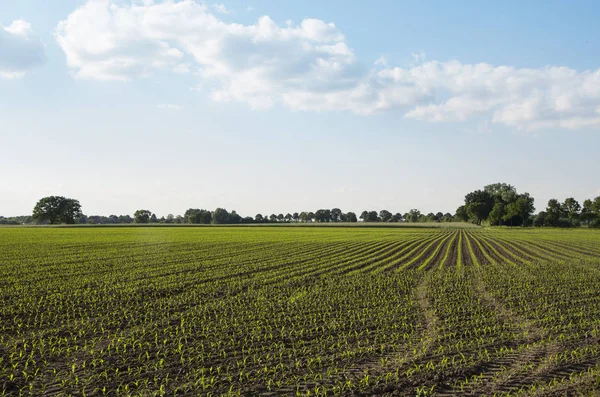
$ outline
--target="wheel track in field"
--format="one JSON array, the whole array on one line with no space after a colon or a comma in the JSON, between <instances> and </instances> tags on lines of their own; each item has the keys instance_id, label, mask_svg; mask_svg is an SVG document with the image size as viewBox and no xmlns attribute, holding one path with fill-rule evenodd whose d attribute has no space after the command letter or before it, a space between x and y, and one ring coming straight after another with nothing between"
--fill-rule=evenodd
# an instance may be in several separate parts
<instances>
[{"instance_id":1,"label":"wheel track in field","mask_svg":"<svg viewBox=\"0 0 600 397\"><path fill-rule=\"evenodd\" d=\"M405 345L399 350L366 360L349 369L348 372L360 376L366 373L372 374L375 378L394 371L401 373L407 370L411 365L422 362L435 344L437 336L437 327L438 319L431 308L428 295L429 273L423 271L414 289L414 296L416 308L421 315L420 324L411 341ZM385 385L372 390L367 394L356 391L352 395L360 396L389 395L414 395L414 391L420 384L418 379L410 379L405 376L401 376L396 383Z\"/></svg>"},{"instance_id":2,"label":"wheel track in field","mask_svg":"<svg viewBox=\"0 0 600 397\"><path fill-rule=\"evenodd\" d=\"M470 389L465 391L464 395L488 395L498 390L505 383L513 377L521 372L524 366L532 362L539 361L549 354L553 346L544 342L548 334L532 321L513 312L496 299L486 286L480 275L475 273L472 278L473 289L478 292L481 297L486 303L505 323L514 324L522 338L513 348L520 345L521 349L502 357L493 359L487 363L483 363L476 369L469 371L472 375L477 375L481 380L475 383Z\"/></svg>"}]
</instances>

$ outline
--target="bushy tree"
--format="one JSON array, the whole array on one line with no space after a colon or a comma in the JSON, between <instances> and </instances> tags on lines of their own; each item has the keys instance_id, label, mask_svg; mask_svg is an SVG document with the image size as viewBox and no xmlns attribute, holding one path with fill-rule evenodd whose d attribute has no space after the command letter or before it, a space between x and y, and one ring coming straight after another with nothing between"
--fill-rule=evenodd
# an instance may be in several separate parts
<instances>
[{"instance_id":1,"label":"bushy tree","mask_svg":"<svg viewBox=\"0 0 600 397\"><path fill-rule=\"evenodd\" d=\"M51 224L61 223L72 224L82 215L81 206L78 200L73 199L60 196L48 196L39 200L34 207L32 216L35 221L39 222L43 222L47 221Z\"/></svg>"},{"instance_id":2,"label":"bushy tree","mask_svg":"<svg viewBox=\"0 0 600 397\"><path fill-rule=\"evenodd\" d=\"M382 222L388 222L390 221L392 217L392 213L389 211L384 209L379 212L379 218L380 218Z\"/></svg>"},{"instance_id":3,"label":"bushy tree","mask_svg":"<svg viewBox=\"0 0 600 397\"><path fill-rule=\"evenodd\" d=\"M137 210L134 214L134 223L149 223L152 216L153 215L154 215L151 211L143 209L139 209L141 210Z\"/></svg>"}]
</instances>

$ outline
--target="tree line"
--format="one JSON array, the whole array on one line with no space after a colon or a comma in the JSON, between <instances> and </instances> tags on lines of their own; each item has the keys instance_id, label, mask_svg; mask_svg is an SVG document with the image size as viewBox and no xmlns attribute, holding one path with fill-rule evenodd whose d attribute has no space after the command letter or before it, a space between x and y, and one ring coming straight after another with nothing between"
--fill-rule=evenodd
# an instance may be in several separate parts
<instances>
[{"instance_id":1,"label":"tree line","mask_svg":"<svg viewBox=\"0 0 600 397\"><path fill-rule=\"evenodd\" d=\"M354 212L343 212L340 208L322 209L282 214L259 214L243 217L235 211L230 212L223 208L212 210L190 208L182 215L170 215L158 218L151 210L139 209L132 215L111 215L107 216L83 214L79 200L58 196L50 196L40 199L36 204L31 215L8 218L0 216L0 224L130 224L134 223L141 224L159 223L166 224L243 224L288 223L367 222L404 222L415 223L438 222L471 222L479 225L502 226L600 227L600 197L585 200L581 206L575 198L569 197L562 203L555 199L549 200L546 209L535 214L534 198L528 193L519 193L514 186L504 183L495 183L469 193L465 196L464 204L458 207L455 214L441 212L424 214L416 208L404 213L393 213L387 210L363 210L358 217Z\"/></svg>"},{"instance_id":2,"label":"tree line","mask_svg":"<svg viewBox=\"0 0 600 397\"><path fill-rule=\"evenodd\" d=\"M550 199L545 210L535 214L534 198L528 193L518 193L514 186L504 183L497 183L486 186L482 189L468 193L465 197L464 205L457 208L455 218L466 222L470 222L481 225L499 226L574 227L584 226L593 227L600 227L600 195L594 199L586 199L582 207L575 198L569 197L562 203L555 199Z\"/></svg>"}]
</instances>

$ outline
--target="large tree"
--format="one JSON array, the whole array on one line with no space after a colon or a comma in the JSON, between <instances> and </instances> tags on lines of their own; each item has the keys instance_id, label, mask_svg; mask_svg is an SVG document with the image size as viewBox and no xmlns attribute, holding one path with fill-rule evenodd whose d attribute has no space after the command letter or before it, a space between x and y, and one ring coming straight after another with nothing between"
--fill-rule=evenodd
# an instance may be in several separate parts
<instances>
[{"instance_id":1,"label":"large tree","mask_svg":"<svg viewBox=\"0 0 600 397\"><path fill-rule=\"evenodd\" d=\"M391 219L393 215L390 211L384 209L379 212L379 217L380 217L382 222L389 222Z\"/></svg>"},{"instance_id":2,"label":"large tree","mask_svg":"<svg viewBox=\"0 0 600 397\"><path fill-rule=\"evenodd\" d=\"M470 193L465 196L465 206L468 214L470 218L477 224L481 224L481 222L487 219L494 206L494 198L490 192L483 190L477 190Z\"/></svg>"},{"instance_id":3,"label":"large tree","mask_svg":"<svg viewBox=\"0 0 600 397\"><path fill-rule=\"evenodd\" d=\"M564 215L563 209L560 203L555 199L550 199L547 204L545 221L547 226L558 226L560 218Z\"/></svg>"},{"instance_id":4,"label":"large tree","mask_svg":"<svg viewBox=\"0 0 600 397\"><path fill-rule=\"evenodd\" d=\"M139 209L141 210L137 210L134 214L134 223L149 223L151 219L154 214L151 211L143 209Z\"/></svg>"},{"instance_id":5,"label":"large tree","mask_svg":"<svg viewBox=\"0 0 600 397\"><path fill-rule=\"evenodd\" d=\"M563 210L570 222L571 226L575 225L579 218L581 207L578 201L572 197L568 197L562 205Z\"/></svg>"},{"instance_id":6,"label":"large tree","mask_svg":"<svg viewBox=\"0 0 600 397\"><path fill-rule=\"evenodd\" d=\"M49 196L41 199L37 202L33 210L32 218L38 222L48 221L51 224L61 223L74 224L76 219L82 215L81 206L78 200L68 198L61 196Z\"/></svg>"}]
</instances>

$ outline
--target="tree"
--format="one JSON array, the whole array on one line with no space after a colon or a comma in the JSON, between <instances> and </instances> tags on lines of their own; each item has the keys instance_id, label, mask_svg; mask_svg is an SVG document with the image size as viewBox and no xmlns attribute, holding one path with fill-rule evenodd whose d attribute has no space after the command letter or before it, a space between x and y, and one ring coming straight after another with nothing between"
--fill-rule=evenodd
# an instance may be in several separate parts
<instances>
[{"instance_id":1,"label":"tree","mask_svg":"<svg viewBox=\"0 0 600 397\"><path fill-rule=\"evenodd\" d=\"M563 210L561 204L555 199L549 199L546 210L546 225L551 226L558 226L560 219L563 215Z\"/></svg>"},{"instance_id":2,"label":"tree","mask_svg":"<svg viewBox=\"0 0 600 397\"><path fill-rule=\"evenodd\" d=\"M300 216L298 212L296 212L291 216L293 216L293 220L296 222L298 222L300 218Z\"/></svg>"},{"instance_id":3,"label":"tree","mask_svg":"<svg viewBox=\"0 0 600 397\"><path fill-rule=\"evenodd\" d=\"M272 213L269 217L269 221L273 223L277 222L277 215L273 214Z\"/></svg>"},{"instance_id":4,"label":"tree","mask_svg":"<svg viewBox=\"0 0 600 397\"><path fill-rule=\"evenodd\" d=\"M380 217L382 222L388 222L390 221L392 217L392 213L389 211L384 209L379 212L379 217Z\"/></svg>"},{"instance_id":5,"label":"tree","mask_svg":"<svg viewBox=\"0 0 600 397\"><path fill-rule=\"evenodd\" d=\"M442 212L438 212L435 214L436 218L437 223L438 222L442 222L443 218L444 218L444 214Z\"/></svg>"},{"instance_id":6,"label":"tree","mask_svg":"<svg viewBox=\"0 0 600 397\"><path fill-rule=\"evenodd\" d=\"M61 196L49 196L41 199L37 202L33 210L32 218L38 222L48 221L51 224L61 223L74 224L76 219L77 219L82 215L81 206L78 200L68 198Z\"/></svg>"},{"instance_id":7,"label":"tree","mask_svg":"<svg viewBox=\"0 0 600 397\"><path fill-rule=\"evenodd\" d=\"M377 211L369 211L368 214L368 221L371 222L377 222L381 219L379 219Z\"/></svg>"},{"instance_id":8,"label":"tree","mask_svg":"<svg viewBox=\"0 0 600 397\"><path fill-rule=\"evenodd\" d=\"M142 209L141 210L137 210L134 214L134 223L149 223L150 220L152 215L153 215L151 211Z\"/></svg>"},{"instance_id":9,"label":"tree","mask_svg":"<svg viewBox=\"0 0 600 397\"><path fill-rule=\"evenodd\" d=\"M517 197L517 192L515 187L505 183L494 183L496 184L491 184L484 187L484 192L485 192L491 195L495 202L502 202L505 204L515 201Z\"/></svg>"},{"instance_id":10,"label":"tree","mask_svg":"<svg viewBox=\"0 0 600 397\"><path fill-rule=\"evenodd\" d=\"M309 217L307 212L303 211L299 214L299 218L301 222L305 223L309 221Z\"/></svg>"},{"instance_id":11,"label":"tree","mask_svg":"<svg viewBox=\"0 0 600 397\"><path fill-rule=\"evenodd\" d=\"M222 208L217 208L212 214L212 223L215 224L226 224L230 222L229 216L230 218L230 216L227 210Z\"/></svg>"},{"instance_id":12,"label":"tree","mask_svg":"<svg viewBox=\"0 0 600 397\"><path fill-rule=\"evenodd\" d=\"M420 211L417 209L411 209L405 218L408 221L414 223L418 222L421 215Z\"/></svg>"},{"instance_id":13,"label":"tree","mask_svg":"<svg viewBox=\"0 0 600 397\"><path fill-rule=\"evenodd\" d=\"M187 223L194 224L210 224L212 216L210 211L202 209L193 209L191 208L185 211L184 217L186 218Z\"/></svg>"},{"instance_id":14,"label":"tree","mask_svg":"<svg viewBox=\"0 0 600 397\"><path fill-rule=\"evenodd\" d=\"M334 208L330 210L331 221L334 222L338 222L342 221L342 211L338 208Z\"/></svg>"},{"instance_id":15,"label":"tree","mask_svg":"<svg viewBox=\"0 0 600 397\"><path fill-rule=\"evenodd\" d=\"M351 212L349 212L345 214L345 221L348 222L357 222L357 218L355 213Z\"/></svg>"},{"instance_id":16,"label":"tree","mask_svg":"<svg viewBox=\"0 0 600 397\"><path fill-rule=\"evenodd\" d=\"M369 215L368 210L367 212L366 210L362 212L359 218L364 222L367 222L368 220Z\"/></svg>"},{"instance_id":17,"label":"tree","mask_svg":"<svg viewBox=\"0 0 600 397\"><path fill-rule=\"evenodd\" d=\"M571 226L574 226L579 218L581 207L577 200L572 197L566 199L562 206L564 212L569 220Z\"/></svg>"},{"instance_id":18,"label":"tree","mask_svg":"<svg viewBox=\"0 0 600 397\"><path fill-rule=\"evenodd\" d=\"M534 203L534 199L528 193L524 193L517 196L516 200L506 205L505 210L505 214L502 219L510 223L511 226L516 225L520 225L525 226L530 225L530 215L535 211Z\"/></svg>"},{"instance_id":19,"label":"tree","mask_svg":"<svg viewBox=\"0 0 600 397\"><path fill-rule=\"evenodd\" d=\"M264 219L263 215L259 213L260 214L256 214L255 219L254 217L255 222L260 223L262 223Z\"/></svg>"},{"instance_id":20,"label":"tree","mask_svg":"<svg viewBox=\"0 0 600 397\"><path fill-rule=\"evenodd\" d=\"M469 220L469 216L467 212L466 207L463 205L458 207L455 214L455 218L456 218L460 221L466 222Z\"/></svg>"},{"instance_id":21,"label":"tree","mask_svg":"<svg viewBox=\"0 0 600 397\"><path fill-rule=\"evenodd\" d=\"M504 216L505 216L505 206L503 202L496 202L493 208L488 217L488 222L489 220L490 225L496 225L500 226Z\"/></svg>"},{"instance_id":22,"label":"tree","mask_svg":"<svg viewBox=\"0 0 600 397\"><path fill-rule=\"evenodd\" d=\"M535 217L533 221L533 226L540 227L545 225L546 223L546 212L544 211L540 211Z\"/></svg>"},{"instance_id":23,"label":"tree","mask_svg":"<svg viewBox=\"0 0 600 397\"><path fill-rule=\"evenodd\" d=\"M289 213L288 212L285 216L285 221L287 222L291 222L291 221L293 218L291 214Z\"/></svg>"},{"instance_id":24,"label":"tree","mask_svg":"<svg viewBox=\"0 0 600 397\"><path fill-rule=\"evenodd\" d=\"M491 193L484 190L477 190L470 193L465 196L465 206L468 214L470 218L474 220L476 224L480 225L482 221L486 220L493 207L494 203L494 198Z\"/></svg>"}]
</instances>

